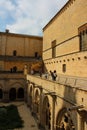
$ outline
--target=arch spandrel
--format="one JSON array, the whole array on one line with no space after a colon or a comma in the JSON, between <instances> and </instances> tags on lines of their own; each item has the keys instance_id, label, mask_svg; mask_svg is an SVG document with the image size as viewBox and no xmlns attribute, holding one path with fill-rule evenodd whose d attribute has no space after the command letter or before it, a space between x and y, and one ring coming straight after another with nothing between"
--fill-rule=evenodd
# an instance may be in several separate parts
<instances>
[{"instance_id":1,"label":"arch spandrel","mask_svg":"<svg viewBox=\"0 0 87 130\"><path fill-rule=\"evenodd\" d=\"M76 130L71 116L69 112L68 112L66 108L62 108L58 113L56 119L56 130Z\"/></svg>"}]
</instances>

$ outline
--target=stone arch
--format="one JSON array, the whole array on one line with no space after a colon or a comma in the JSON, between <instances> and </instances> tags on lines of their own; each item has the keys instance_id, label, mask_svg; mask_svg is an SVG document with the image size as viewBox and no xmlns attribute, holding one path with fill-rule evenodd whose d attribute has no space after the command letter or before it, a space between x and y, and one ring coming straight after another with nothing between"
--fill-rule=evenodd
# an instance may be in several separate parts
<instances>
[{"instance_id":1,"label":"stone arch","mask_svg":"<svg viewBox=\"0 0 87 130\"><path fill-rule=\"evenodd\" d=\"M16 100L18 97L18 99L24 97L24 91L23 84L22 84L19 82L15 82L11 84L10 83L9 90L9 99L12 100ZM20 94L20 95L19 96L19 94ZM22 97L19 97L20 96Z\"/></svg>"},{"instance_id":2,"label":"stone arch","mask_svg":"<svg viewBox=\"0 0 87 130\"><path fill-rule=\"evenodd\" d=\"M75 130L75 127L71 118L70 114L68 113L66 108L62 108L64 109L61 109L57 115L56 122L56 130Z\"/></svg>"},{"instance_id":3,"label":"stone arch","mask_svg":"<svg viewBox=\"0 0 87 130\"><path fill-rule=\"evenodd\" d=\"M17 94L17 98L24 99L24 90L21 86L19 89L18 87Z\"/></svg>"},{"instance_id":4,"label":"stone arch","mask_svg":"<svg viewBox=\"0 0 87 130\"><path fill-rule=\"evenodd\" d=\"M51 114L50 105L49 101L48 96L45 96L43 100L42 109L42 124L46 129L50 130L51 124Z\"/></svg>"},{"instance_id":5,"label":"stone arch","mask_svg":"<svg viewBox=\"0 0 87 130\"><path fill-rule=\"evenodd\" d=\"M32 96L33 90L31 85L29 86L28 87L28 98L27 96L28 100L28 105L30 108L31 110L32 108Z\"/></svg>"},{"instance_id":6,"label":"stone arch","mask_svg":"<svg viewBox=\"0 0 87 130\"><path fill-rule=\"evenodd\" d=\"M0 101L3 97L3 91L0 87Z\"/></svg>"},{"instance_id":7,"label":"stone arch","mask_svg":"<svg viewBox=\"0 0 87 130\"><path fill-rule=\"evenodd\" d=\"M16 100L16 88L11 88L9 92L9 99L12 101Z\"/></svg>"}]
</instances>

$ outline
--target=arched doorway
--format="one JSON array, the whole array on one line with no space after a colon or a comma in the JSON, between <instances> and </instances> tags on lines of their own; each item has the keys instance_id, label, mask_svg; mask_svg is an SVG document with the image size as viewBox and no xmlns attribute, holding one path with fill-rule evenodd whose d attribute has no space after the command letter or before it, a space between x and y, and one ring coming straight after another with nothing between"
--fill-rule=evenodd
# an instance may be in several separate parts
<instances>
[{"instance_id":1,"label":"arched doorway","mask_svg":"<svg viewBox=\"0 0 87 130\"><path fill-rule=\"evenodd\" d=\"M17 56L17 51L15 50L13 50L13 56Z\"/></svg>"},{"instance_id":2,"label":"arched doorway","mask_svg":"<svg viewBox=\"0 0 87 130\"><path fill-rule=\"evenodd\" d=\"M17 94L17 98L19 98L23 99L24 97L24 89L23 88L19 88Z\"/></svg>"},{"instance_id":3,"label":"arched doorway","mask_svg":"<svg viewBox=\"0 0 87 130\"><path fill-rule=\"evenodd\" d=\"M69 113L68 113L66 108L62 108L64 109L61 109L57 116L56 123L56 130L75 130L75 127L73 122Z\"/></svg>"},{"instance_id":4,"label":"arched doorway","mask_svg":"<svg viewBox=\"0 0 87 130\"><path fill-rule=\"evenodd\" d=\"M1 88L0 89L0 99L4 98L3 97L3 92Z\"/></svg>"},{"instance_id":5,"label":"arched doorway","mask_svg":"<svg viewBox=\"0 0 87 130\"><path fill-rule=\"evenodd\" d=\"M45 126L46 129L50 130L51 126L51 114L49 101L47 96L46 96L43 101L42 115L42 125Z\"/></svg>"},{"instance_id":6,"label":"arched doorway","mask_svg":"<svg viewBox=\"0 0 87 130\"><path fill-rule=\"evenodd\" d=\"M9 92L9 99L12 101L16 100L16 89L15 88L11 88Z\"/></svg>"}]
</instances>

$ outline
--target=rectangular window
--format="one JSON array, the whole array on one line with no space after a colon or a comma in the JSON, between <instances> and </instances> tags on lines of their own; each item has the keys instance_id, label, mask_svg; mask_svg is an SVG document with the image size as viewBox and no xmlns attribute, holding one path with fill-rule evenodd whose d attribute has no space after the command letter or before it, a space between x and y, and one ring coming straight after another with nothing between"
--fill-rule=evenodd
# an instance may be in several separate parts
<instances>
[{"instance_id":1,"label":"rectangular window","mask_svg":"<svg viewBox=\"0 0 87 130\"><path fill-rule=\"evenodd\" d=\"M65 74L66 70L66 64L63 64L62 66L62 70Z\"/></svg>"},{"instance_id":2,"label":"rectangular window","mask_svg":"<svg viewBox=\"0 0 87 130\"><path fill-rule=\"evenodd\" d=\"M15 50L13 50L13 56L17 56L17 51Z\"/></svg>"},{"instance_id":3,"label":"rectangular window","mask_svg":"<svg viewBox=\"0 0 87 130\"><path fill-rule=\"evenodd\" d=\"M79 27L78 31L79 29L80 42L80 51L84 51L87 50L87 24L84 25L80 27Z\"/></svg>"},{"instance_id":4,"label":"rectangular window","mask_svg":"<svg viewBox=\"0 0 87 130\"><path fill-rule=\"evenodd\" d=\"M38 55L38 52L35 52L35 56L37 59Z\"/></svg>"},{"instance_id":5,"label":"rectangular window","mask_svg":"<svg viewBox=\"0 0 87 130\"><path fill-rule=\"evenodd\" d=\"M55 58L56 56L56 40L52 41L51 45L52 49L52 58Z\"/></svg>"}]
</instances>

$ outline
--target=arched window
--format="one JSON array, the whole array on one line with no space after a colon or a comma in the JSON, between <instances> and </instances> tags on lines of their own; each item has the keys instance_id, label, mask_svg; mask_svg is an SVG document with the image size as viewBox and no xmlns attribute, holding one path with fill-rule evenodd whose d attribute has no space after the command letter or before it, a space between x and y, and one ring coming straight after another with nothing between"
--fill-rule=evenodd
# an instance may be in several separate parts
<instances>
[{"instance_id":1,"label":"arched window","mask_svg":"<svg viewBox=\"0 0 87 130\"><path fill-rule=\"evenodd\" d=\"M3 95L2 89L0 89L0 99L2 99Z\"/></svg>"},{"instance_id":2,"label":"arched window","mask_svg":"<svg viewBox=\"0 0 87 130\"><path fill-rule=\"evenodd\" d=\"M24 89L23 88L19 88L17 94L17 98L24 98Z\"/></svg>"},{"instance_id":3,"label":"arched window","mask_svg":"<svg viewBox=\"0 0 87 130\"><path fill-rule=\"evenodd\" d=\"M35 52L35 58L39 57L38 56L38 52Z\"/></svg>"},{"instance_id":4,"label":"arched window","mask_svg":"<svg viewBox=\"0 0 87 130\"><path fill-rule=\"evenodd\" d=\"M16 99L16 89L15 88L11 88L9 92L9 97L11 101L17 100Z\"/></svg>"}]
</instances>

